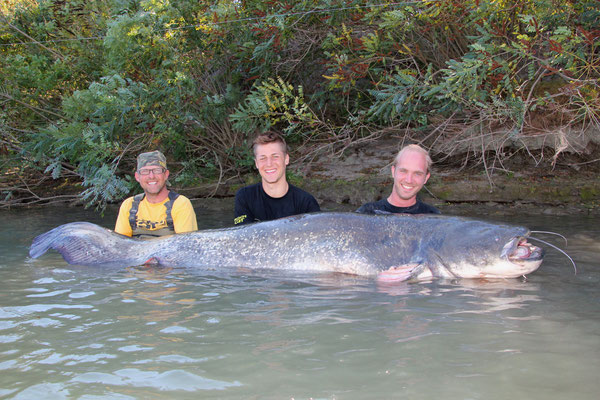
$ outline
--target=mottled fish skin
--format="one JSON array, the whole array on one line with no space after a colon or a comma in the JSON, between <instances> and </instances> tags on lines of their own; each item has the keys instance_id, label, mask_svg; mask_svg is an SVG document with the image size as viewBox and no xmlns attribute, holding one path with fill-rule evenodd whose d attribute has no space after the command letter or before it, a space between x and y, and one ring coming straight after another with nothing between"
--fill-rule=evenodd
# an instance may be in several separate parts
<instances>
[{"instance_id":1,"label":"mottled fish skin","mask_svg":"<svg viewBox=\"0 0 600 400\"><path fill-rule=\"evenodd\" d=\"M141 265L151 258L165 266L200 268L215 268L236 267L310 271L324 271L373 276L392 267L413 263L420 265L411 278L441 277L446 278L473 278L488 277L511 278L527 274L538 268L542 260L542 251L532 260L509 261L506 255L512 245L529 234L528 228L496 224L467 218L435 215L369 215L353 213L316 213L295 216L231 228L204 230L148 240L131 239L90 223L79 222L62 225L33 239L29 255L35 259L50 249L58 251L68 263L79 265Z\"/></svg>"}]
</instances>

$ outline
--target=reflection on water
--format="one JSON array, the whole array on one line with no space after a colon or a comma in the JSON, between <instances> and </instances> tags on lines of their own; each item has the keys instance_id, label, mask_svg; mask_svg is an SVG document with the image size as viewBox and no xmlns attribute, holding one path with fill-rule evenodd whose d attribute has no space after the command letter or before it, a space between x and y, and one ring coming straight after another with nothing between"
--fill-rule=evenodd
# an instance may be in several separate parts
<instances>
[{"instance_id":1,"label":"reflection on water","mask_svg":"<svg viewBox=\"0 0 600 400\"><path fill-rule=\"evenodd\" d=\"M3 213L7 229L2 231L0 273L0 397L12 399L138 399L155 398L276 399L289 398L354 399L375 398L446 399L566 398L597 399L600 340L600 299L599 232L593 221L582 218L530 217L513 221L537 230L558 230L568 238L567 250L579 266L575 276L568 260L551 248L541 268L526 279L499 281L438 281L381 285L367 278L335 274L311 274L237 270L233 274L216 270L207 272L176 268L123 267L107 269L69 266L56 254L47 254L39 260L28 260L26 256L31 237L66 221L89 220L111 228L115 215L98 216L88 211L67 209L59 212L44 210ZM226 226L230 214L212 212L206 227Z\"/></svg>"}]
</instances>

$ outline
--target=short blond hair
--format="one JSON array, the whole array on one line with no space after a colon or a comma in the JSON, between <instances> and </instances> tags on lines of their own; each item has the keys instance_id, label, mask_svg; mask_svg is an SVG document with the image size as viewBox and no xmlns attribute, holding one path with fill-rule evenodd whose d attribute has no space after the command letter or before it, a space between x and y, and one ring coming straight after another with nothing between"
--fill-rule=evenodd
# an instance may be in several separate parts
<instances>
[{"instance_id":1,"label":"short blond hair","mask_svg":"<svg viewBox=\"0 0 600 400\"><path fill-rule=\"evenodd\" d=\"M256 146L261 145L272 143L281 143L284 154L288 154L287 145L283 136L276 132L267 132L258 135L254 140L252 146L253 151L256 156Z\"/></svg>"},{"instance_id":2,"label":"short blond hair","mask_svg":"<svg viewBox=\"0 0 600 400\"><path fill-rule=\"evenodd\" d=\"M432 160L427 150L416 144L409 144L401 149L396 156L393 163L394 167L397 165L400 158L404 153L410 151L414 151L420 153L424 155L426 159L426 166L427 172L429 172L432 164Z\"/></svg>"}]
</instances>

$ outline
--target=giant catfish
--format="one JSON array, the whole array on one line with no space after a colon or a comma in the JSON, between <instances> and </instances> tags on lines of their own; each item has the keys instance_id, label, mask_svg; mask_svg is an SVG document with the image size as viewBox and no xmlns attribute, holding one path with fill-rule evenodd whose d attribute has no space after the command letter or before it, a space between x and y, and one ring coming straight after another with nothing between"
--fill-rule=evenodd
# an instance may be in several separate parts
<instances>
[{"instance_id":1,"label":"giant catfish","mask_svg":"<svg viewBox=\"0 0 600 400\"><path fill-rule=\"evenodd\" d=\"M68 263L79 265L115 265L128 266L156 263L161 265L202 269L240 267L255 269L325 271L376 277L384 281L399 281L411 279L442 278L514 278L534 272L541 265L544 251L526 241L530 232L526 227L504 225L460 217L435 215L371 215L335 212L306 214L230 228L203 230L148 240L131 239L90 223L78 222L62 225L35 238L30 249L30 257L37 258L51 248L59 252Z\"/></svg>"}]
</instances>

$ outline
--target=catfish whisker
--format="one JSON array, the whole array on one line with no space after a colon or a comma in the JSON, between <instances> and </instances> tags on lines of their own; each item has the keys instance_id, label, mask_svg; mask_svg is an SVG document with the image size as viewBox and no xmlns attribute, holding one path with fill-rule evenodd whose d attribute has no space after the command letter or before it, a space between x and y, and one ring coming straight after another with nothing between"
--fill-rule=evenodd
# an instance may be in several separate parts
<instances>
[{"instance_id":1,"label":"catfish whisker","mask_svg":"<svg viewBox=\"0 0 600 400\"><path fill-rule=\"evenodd\" d=\"M574 268L575 274L577 274L577 269L576 265L574 261L565 251L554 245L550 243L540 239L533 237L530 236L529 239L532 239L538 241L547 245L555 249L566 256L571 262Z\"/></svg>"},{"instance_id":2,"label":"catfish whisker","mask_svg":"<svg viewBox=\"0 0 600 400\"><path fill-rule=\"evenodd\" d=\"M561 234L555 232L547 231L531 231L529 232L534 233L549 234L561 237L565 242L565 245L567 245L567 238Z\"/></svg>"}]
</instances>

